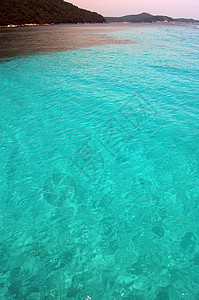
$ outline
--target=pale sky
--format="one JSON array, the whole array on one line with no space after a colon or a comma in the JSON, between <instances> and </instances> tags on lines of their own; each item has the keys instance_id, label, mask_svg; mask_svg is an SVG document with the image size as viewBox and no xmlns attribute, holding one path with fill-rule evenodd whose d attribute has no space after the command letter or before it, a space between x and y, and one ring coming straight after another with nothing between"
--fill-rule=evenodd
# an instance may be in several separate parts
<instances>
[{"instance_id":1,"label":"pale sky","mask_svg":"<svg viewBox=\"0 0 199 300\"><path fill-rule=\"evenodd\" d=\"M156 14L165 15L176 18L179 17L192 18L199 19L199 0L66 0L79 7L100 13L104 16L122 16L131 14L135 14L143 12L147 12L152 14Z\"/></svg>"}]
</instances>

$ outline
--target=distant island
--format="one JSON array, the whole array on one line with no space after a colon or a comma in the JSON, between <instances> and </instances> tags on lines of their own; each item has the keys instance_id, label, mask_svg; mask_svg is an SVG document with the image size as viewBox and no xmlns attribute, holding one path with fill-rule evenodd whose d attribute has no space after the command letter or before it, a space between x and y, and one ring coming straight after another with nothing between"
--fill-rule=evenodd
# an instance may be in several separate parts
<instances>
[{"instance_id":1,"label":"distant island","mask_svg":"<svg viewBox=\"0 0 199 300\"><path fill-rule=\"evenodd\" d=\"M146 13L140 13L142 14L132 15L128 15L120 17L106 17L106 21L109 22L122 22L139 23L144 22L148 23L161 22L169 23L168 22L178 23L182 22L187 23L199 23L199 20L189 19L183 18L179 18L175 19L167 16L157 15L156 16Z\"/></svg>"},{"instance_id":2,"label":"distant island","mask_svg":"<svg viewBox=\"0 0 199 300\"><path fill-rule=\"evenodd\" d=\"M0 11L0 26L7 26L11 24L17 25L34 24L42 24L49 23L47 24L74 23L101 23L106 22L105 18L99 14L82 9L79 8L70 3L66 2L62 0L1 0Z\"/></svg>"}]
</instances>

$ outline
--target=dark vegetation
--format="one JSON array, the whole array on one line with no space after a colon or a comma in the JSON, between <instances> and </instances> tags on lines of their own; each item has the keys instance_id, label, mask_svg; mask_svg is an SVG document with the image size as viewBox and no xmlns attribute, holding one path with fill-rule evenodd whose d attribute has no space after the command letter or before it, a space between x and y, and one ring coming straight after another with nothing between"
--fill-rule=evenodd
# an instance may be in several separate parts
<instances>
[{"instance_id":1,"label":"dark vegetation","mask_svg":"<svg viewBox=\"0 0 199 300\"><path fill-rule=\"evenodd\" d=\"M0 5L0 26L12 24L17 25L35 23L40 24L49 23L53 23L57 24L64 23L100 23L105 22L105 18L97 13L88 11L77 7L70 3L66 2L62 0L1 0Z\"/></svg>"}]
</instances>

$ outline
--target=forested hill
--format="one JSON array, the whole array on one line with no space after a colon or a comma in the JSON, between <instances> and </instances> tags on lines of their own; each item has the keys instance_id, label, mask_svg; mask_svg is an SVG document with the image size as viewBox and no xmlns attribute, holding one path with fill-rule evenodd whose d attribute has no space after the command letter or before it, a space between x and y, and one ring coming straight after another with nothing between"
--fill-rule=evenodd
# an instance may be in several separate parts
<instances>
[{"instance_id":1,"label":"forested hill","mask_svg":"<svg viewBox=\"0 0 199 300\"><path fill-rule=\"evenodd\" d=\"M107 22L129 22L134 23L145 22L149 23L158 22L178 22L193 23L197 23L199 22L198 20L181 18L182 19L174 19L170 17L166 16L158 15L155 16L147 13L140 13L142 14L132 15L128 15L120 17L108 17L106 18Z\"/></svg>"},{"instance_id":2,"label":"forested hill","mask_svg":"<svg viewBox=\"0 0 199 300\"><path fill-rule=\"evenodd\" d=\"M6 25L13 24L18 25L34 23L40 24L49 23L53 23L57 24L62 23L100 23L105 22L105 18L97 13L88 11L77 7L70 3L66 2L62 0L0 0L0 25Z\"/></svg>"}]
</instances>

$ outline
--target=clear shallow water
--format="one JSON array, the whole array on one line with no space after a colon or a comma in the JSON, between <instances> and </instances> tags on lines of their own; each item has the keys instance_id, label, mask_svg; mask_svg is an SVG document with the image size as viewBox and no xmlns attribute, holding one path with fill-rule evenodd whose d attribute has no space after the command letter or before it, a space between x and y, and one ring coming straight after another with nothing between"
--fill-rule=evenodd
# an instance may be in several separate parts
<instances>
[{"instance_id":1,"label":"clear shallow water","mask_svg":"<svg viewBox=\"0 0 199 300\"><path fill-rule=\"evenodd\" d=\"M111 37L133 40L138 43L125 45L117 44L97 46L64 52L30 56L0 62L0 112L1 116L0 131L0 182L1 203L0 208L0 299L105 299L199 299L199 189L199 158L198 154L199 134L198 114L199 110L199 30L195 27L153 25L132 27L127 30L108 33Z\"/></svg>"}]
</instances>

